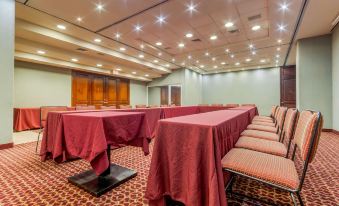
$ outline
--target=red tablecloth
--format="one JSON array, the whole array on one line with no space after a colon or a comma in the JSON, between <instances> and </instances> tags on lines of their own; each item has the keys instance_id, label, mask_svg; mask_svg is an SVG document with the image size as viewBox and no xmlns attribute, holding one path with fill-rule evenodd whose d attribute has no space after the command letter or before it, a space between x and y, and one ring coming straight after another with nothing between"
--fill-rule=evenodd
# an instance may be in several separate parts
<instances>
[{"instance_id":1,"label":"red tablecloth","mask_svg":"<svg viewBox=\"0 0 339 206\"><path fill-rule=\"evenodd\" d=\"M150 201L150 205L165 205L164 199L164 195L168 195L173 199L181 202L188 206L226 206L226 197L224 189L224 182L221 161L222 157L234 146L244 128L249 124L248 112L240 110L222 110L218 111L185 116L167 119L159 121L159 128L156 136L148 180L147 185L146 196Z\"/></svg>"},{"instance_id":2,"label":"red tablecloth","mask_svg":"<svg viewBox=\"0 0 339 206\"><path fill-rule=\"evenodd\" d=\"M182 116L195 114L199 113L199 107L197 106L180 106L176 107L162 107L162 119L164 119L169 118Z\"/></svg>"},{"instance_id":3,"label":"red tablecloth","mask_svg":"<svg viewBox=\"0 0 339 206\"><path fill-rule=\"evenodd\" d=\"M254 116L258 115L258 110L256 106L241 106L239 107L230 108L228 109L235 110L241 110L248 111L249 113L250 123L254 117Z\"/></svg>"},{"instance_id":4,"label":"red tablecloth","mask_svg":"<svg viewBox=\"0 0 339 206\"><path fill-rule=\"evenodd\" d=\"M203 113L215 111L229 109L227 108L231 108L232 107L220 106L198 106L199 108L199 113Z\"/></svg>"},{"instance_id":5,"label":"red tablecloth","mask_svg":"<svg viewBox=\"0 0 339 206\"><path fill-rule=\"evenodd\" d=\"M14 108L14 116L13 127L15 131L21 131L25 130L34 129L40 128L40 108Z\"/></svg>"},{"instance_id":6,"label":"red tablecloth","mask_svg":"<svg viewBox=\"0 0 339 206\"><path fill-rule=\"evenodd\" d=\"M149 154L148 140L151 134L149 132L147 122L145 119L145 113L141 112L116 112L102 111L104 112L76 113L66 114L62 115L62 119L64 127L64 135L63 144L57 145L61 150L65 150L66 154L84 159L90 163L97 175L98 175L105 171L109 166L110 162L108 161L107 150L107 146L110 145L117 148L121 144L142 147L145 154Z\"/></svg>"}]
</instances>

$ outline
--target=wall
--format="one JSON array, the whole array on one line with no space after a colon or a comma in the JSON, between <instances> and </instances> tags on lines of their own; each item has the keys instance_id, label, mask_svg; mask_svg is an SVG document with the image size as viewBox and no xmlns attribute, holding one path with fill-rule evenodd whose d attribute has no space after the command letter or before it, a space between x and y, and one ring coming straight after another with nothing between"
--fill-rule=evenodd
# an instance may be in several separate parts
<instances>
[{"instance_id":1,"label":"wall","mask_svg":"<svg viewBox=\"0 0 339 206\"><path fill-rule=\"evenodd\" d=\"M132 80L130 80L130 105L143 104L147 105L147 90L146 83L138 81Z\"/></svg>"},{"instance_id":2,"label":"wall","mask_svg":"<svg viewBox=\"0 0 339 206\"><path fill-rule=\"evenodd\" d=\"M161 91L160 87L149 87L148 90L148 105L161 105L160 97Z\"/></svg>"},{"instance_id":3,"label":"wall","mask_svg":"<svg viewBox=\"0 0 339 206\"><path fill-rule=\"evenodd\" d=\"M299 110L309 109L323 112L322 113L324 118L324 128L332 128L332 60L331 35L324 35L326 36L313 37L299 40L297 44L296 73L296 78L297 84L296 86L297 106Z\"/></svg>"},{"instance_id":4,"label":"wall","mask_svg":"<svg viewBox=\"0 0 339 206\"><path fill-rule=\"evenodd\" d=\"M0 71L0 111L0 148L6 148L12 146L13 117L13 82L14 60L14 38L15 34L14 30L15 20L15 2L12 0L0 0L0 29L1 33L0 38L0 60L1 64Z\"/></svg>"},{"instance_id":5,"label":"wall","mask_svg":"<svg viewBox=\"0 0 339 206\"><path fill-rule=\"evenodd\" d=\"M220 103L224 104L229 103L255 103L258 107L260 115L266 115L270 114L271 106L280 104L280 72L279 68L272 68L270 69L263 69L234 72L204 75L202 79L202 102L210 104L216 103Z\"/></svg>"},{"instance_id":6,"label":"wall","mask_svg":"<svg viewBox=\"0 0 339 206\"><path fill-rule=\"evenodd\" d=\"M333 103L333 129L337 131L339 131L339 27L338 25L332 35L332 83L333 89L332 93Z\"/></svg>"},{"instance_id":7,"label":"wall","mask_svg":"<svg viewBox=\"0 0 339 206\"><path fill-rule=\"evenodd\" d=\"M175 70L171 73L159 78L154 79L153 81L148 83L147 86L151 87L158 86L171 85L178 84L183 85L185 80L185 70L183 69L177 69L179 70Z\"/></svg>"},{"instance_id":8,"label":"wall","mask_svg":"<svg viewBox=\"0 0 339 206\"><path fill-rule=\"evenodd\" d=\"M185 79L183 91L183 105L196 105L201 103L202 101L202 75L191 70L187 69L185 69Z\"/></svg>"},{"instance_id":9,"label":"wall","mask_svg":"<svg viewBox=\"0 0 339 206\"><path fill-rule=\"evenodd\" d=\"M72 83L71 76L71 71L65 69L48 66L16 61L15 63L14 78L14 107L29 107L52 106L64 105L69 106L71 105L71 87Z\"/></svg>"}]
</instances>

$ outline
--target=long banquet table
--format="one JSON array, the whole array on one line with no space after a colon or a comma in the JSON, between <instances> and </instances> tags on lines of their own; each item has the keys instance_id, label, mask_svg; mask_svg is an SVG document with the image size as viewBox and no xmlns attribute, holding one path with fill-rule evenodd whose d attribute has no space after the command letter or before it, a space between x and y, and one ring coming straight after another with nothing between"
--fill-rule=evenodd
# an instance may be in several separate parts
<instances>
[{"instance_id":1,"label":"long banquet table","mask_svg":"<svg viewBox=\"0 0 339 206\"><path fill-rule=\"evenodd\" d=\"M13 129L16 131L21 131L25 130L34 129L40 128L40 108L14 108L14 114Z\"/></svg>"},{"instance_id":2,"label":"long banquet table","mask_svg":"<svg viewBox=\"0 0 339 206\"><path fill-rule=\"evenodd\" d=\"M165 196L170 196L171 199L182 202L186 205L205 206L226 205L226 198L224 188L224 181L221 163L222 157L234 146L240 135L250 122L249 115L249 110L223 110L211 112L191 115L161 120L160 119L154 145L146 192L146 196L149 200L149 205L165 205Z\"/></svg>"}]
</instances>

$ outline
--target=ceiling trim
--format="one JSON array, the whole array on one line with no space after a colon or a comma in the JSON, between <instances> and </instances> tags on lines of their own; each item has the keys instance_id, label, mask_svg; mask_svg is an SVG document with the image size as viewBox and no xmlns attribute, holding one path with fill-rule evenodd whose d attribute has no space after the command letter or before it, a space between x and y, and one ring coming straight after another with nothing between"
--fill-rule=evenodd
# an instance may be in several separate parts
<instances>
[{"instance_id":1,"label":"ceiling trim","mask_svg":"<svg viewBox=\"0 0 339 206\"><path fill-rule=\"evenodd\" d=\"M303 0L301 9L298 16L296 25L295 25L291 40L286 54L283 66L286 66L286 64L292 48L299 29L299 27L303 18L306 9L307 3L308 5L308 0Z\"/></svg>"},{"instance_id":2,"label":"ceiling trim","mask_svg":"<svg viewBox=\"0 0 339 206\"><path fill-rule=\"evenodd\" d=\"M163 1L158 3L147 8L137 12L131 15L124 18L113 23L95 31L95 33L97 33L107 29L111 27L121 23L129 19L141 14L158 6L168 2L170 0L165 0Z\"/></svg>"}]
</instances>

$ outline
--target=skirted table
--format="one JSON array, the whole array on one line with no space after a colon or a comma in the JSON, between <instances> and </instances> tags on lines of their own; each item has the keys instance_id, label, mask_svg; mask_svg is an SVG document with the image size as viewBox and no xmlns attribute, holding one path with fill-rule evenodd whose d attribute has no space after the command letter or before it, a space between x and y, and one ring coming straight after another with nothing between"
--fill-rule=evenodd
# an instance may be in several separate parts
<instances>
[{"instance_id":1,"label":"skirted table","mask_svg":"<svg viewBox=\"0 0 339 206\"><path fill-rule=\"evenodd\" d=\"M248 116L248 111L240 110L222 110L161 120L160 119L154 145L146 192L146 198L150 199L149 205L166 205L165 196L169 196L173 200L181 202L186 205L203 206L214 206L218 205L225 206L227 203L224 188L224 181L221 163L221 159L229 150L233 148L241 133L247 126L250 122Z\"/></svg>"},{"instance_id":2,"label":"skirted table","mask_svg":"<svg viewBox=\"0 0 339 206\"><path fill-rule=\"evenodd\" d=\"M14 108L14 114L13 129L18 132L18 131L22 131L27 130L40 128L40 108Z\"/></svg>"}]
</instances>

